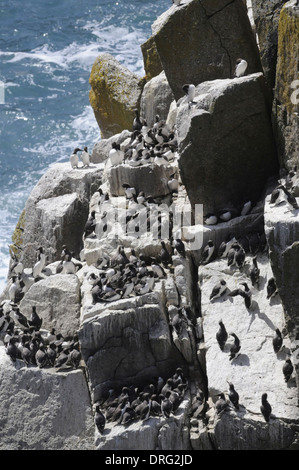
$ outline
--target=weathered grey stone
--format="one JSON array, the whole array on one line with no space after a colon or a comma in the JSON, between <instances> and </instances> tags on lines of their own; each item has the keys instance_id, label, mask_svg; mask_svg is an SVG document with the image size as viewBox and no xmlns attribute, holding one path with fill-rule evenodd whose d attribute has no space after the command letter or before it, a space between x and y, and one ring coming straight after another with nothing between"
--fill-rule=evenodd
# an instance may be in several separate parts
<instances>
[{"instance_id":1,"label":"weathered grey stone","mask_svg":"<svg viewBox=\"0 0 299 470\"><path fill-rule=\"evenodd\" d=\"M94 401L98 399L104 391L117 387L122 387L129 383L136 384L145 382L159 376L168 377L170 369L174 372L177 364L182 363L180 356L172 344L169 329L168 323L161 296L154 292L147 295L115 302L107 308L95 305L92 310L95 315L82 323L79 332L82 354L87 366L91 389ZM152 299L150 303L144 303L147 299Z\"/></svg>"},{"instance_id":2,"label":"weathered grey stone","mask_svg":"<svg viewBox=\"0 0 299 470\"><path fill-rule=\"evenodd\" d=\"M266 181L269 176L277 171L277 159L264 89L264 76L260 73L239 78L206 82L196 87L196 104L190 109L184 98L178 109L177 122L177 128L180 158L178 160L182 181L186 188L193 211L196 204L203 204L204 215L209 213L216 214L223 209L232 208L240 211L244 204L250 200L254 205L261 195Z\"/></svg>"},{"instance_id":3,"label":"weathered grey stone","mask_svg":"<svg viewBox=\"0 0 299 470\"><path fill-rule=\"evenodd\" d=\"M153 126L155 120L155 116L158 114L161 119L166 121L171 103L174 99L173 94L166 77L165 73L161 72L158 76L156 76L149 81L145 85L141 96L140 109L141 116L145 119L148 126Z\"/></svg>"},{"instance_id":4,"label":"weathered grey stone","mask_svg":"<svg viewBox=\"0 0 299 470\"><path fill-rule=\"evenodd\" d=\"M144 81L131 72L131 71L119 63L114 57L107 53L101 53L97 58L93 65L89 81L91 88L89 98L92 107L101 132L102 138L106 139L126 129L132 130L133 120L135 116L134 109L139 107L140 98Z\"/></svg>"},{"instance_id":5,"label":"weathered grey stone","mask_svg":"<svg viewBox=\"0 0 299 470\"><path fill-rule=\"evenodd\" d=\"M298 325L299 311L299 288L297 280L299 275L298 265L299 257L299 248L298 244L299 234L299 211L292 209L286 201L278 205L274 205L270 204L270 196L266 198L265 211L265 231L268 241L271 264L277 287L284 307L287 329L289 334L292 339L292 350L295 358L298 353L299 345L299 329ZM297 372L297 383L299 383L298 374L299 372L297 359L294 364Z\"/></svg>"},{"instance_id":6,"label":"weathered grey stone","mask_svg":"<svg viewBox=\"0 0 299 470\"><path fill-rule=\"evenodd\" d=\"M25 209L25 218L22 249L22 260L25 267L32 268L36 260L36 250L41 245L47 258L47 264L59 259L62 245L66 244L71 251L78 255L82 247L82 236L88 215L90 197L98 188L102 181L103 164L91 164L89 168L71 169L70 163L57 163L48 169L31 192L26 202Z\"/></svg>"},{"instance_id":7,"label":"weathered grey stone","mask_svg":"<svg viewBox=\"0 0 299 470\"><path fill-rule=\"evenodd\" d=\"M1 397L0 408L1 421L0 438L0 450L94 450L94 428L88 388L83 371L78 369L67 373L63 372L56 373L54 369L40 369L36 367L26 367L20 360L17 369L5 352L4 346L0 346L0 393Z\"/></svg>"},{"instance_id":8,"label":"weathered grey stone","mask_svg":"<svg viewBox=\"0 0 299 470\"><path fill-rule=\"evenodd\" d=\"M261 450L298 449L298 425L279 419L272 419L270 425L267 423L257 423L255 419L243 417L233 411L229 413L223 413L220 419L216 419L214 433L209 434L214 445L220 450Z\"/></svg>"},{"instance_id":9,"label":"weathered grey stone","mask_svg":"<svg viewBox=\"0 0 299 470\"><path fill-rule=\"evenodd\" d=\"M221 243L234 237L237 239L242 239L248 234L253 232L262 234L264 229L264 219L262 211L243 216L234 218L227 222L222 222L215 225L208 225L198 224L190 226L185 226L182 231L183 239L187 244L192 252L193 259L197 266L200 264L202 257L202 252L209 240L212 240L217 251Z\"/></svg>"},{"instance_id":10,"label":"weathered grey stone","mask_svg":"<svg viewBox=\"0 0 299 470\"><path fill-rule=\"evenodd\" d=\"M77 276L72 274L56 274L48 277L33 284L20 303L20 311L29 318L32 310L32 306L35 305L38 314L43 320L43 327L50 330L54 327L56 330L64 335L73 335L79 329L80 313L80 285Z\"/></svg>"},{"instance_id":11,"label":"weathered grey stone","mask_svg":"<svg viewBox=\"0 0 299 470\"><path fill-rule=\"evenodd\" d=\"M294 373L288 384L285 383L282 368L283 362L291 348L291 340L286 332L283 308L279 296L269 300L266 291L267 281L273 274L268 256L260 253L257 258L260 271L260 288L252 287L252 307L246 308L242 296L229 297L229 292L239 287L241 282L246 282L250 285L248 273L252 262L252 256L247 256L243 270L227 266L227 259L217 260L205 266L199 266L199 279L201 290L201 299L206 357L206 368L209 394L212 400L209 425L211 438L218 449L282 449L291 446L296 439L299 422L297 387ZM219 417L215 416L214 404L218 393L223 392L228 396L228 386L227 381L232 382L240 398L240 411L232 410ZM222 352L219 347L215 335L219 328L218 322L221 318L229 335L233 332L239 337L241 344L240 355L233 360L229 360L229 353L233 338L229 336ZM264 392L268 394L268 399L272 407L273 416L267 425L260 411L261 396ZM209 298L214 286L221 279L227 280L228 292L222 297L211 302ZM277 356L273 349L272 340L277 327L284 333L283 347ZM274 424L270 434L267 429ZM236 428L238 437L238 445L236 441ZM225 436L222 434L225 425Z\"/></svg>"},{"instance_id":12,"label":"weathered grey stone","mask_svg":"<svg viewBox=\"0 0 299 470\"><path fill-rule=\"evenodd\" d=\"M252 6L252 13L256 28L256 32L258 36L258 41L262 66L268 84L271 90L273 90L275 86L277 56L278 40L278 25L281 8L282 8L285 2L284 0L276 1L278 0L271 0L266 2L261 0L251 0Z\"/></svg>"},{"instance_id":13,"label":"weathered grey stone","mask_svg":"<svg viewBox=\"0 0 299 470\"><path fill-rule=\"evenodd\" d=\"M299 144L298 138L299 130L298 68L299 46L299 9L294 0L285 3L281 11L279 22L278 37L278 48L275 92L273 106L273 121L279 158L281 167L291 168L298 164Z\"/></svg>"},{"instance_id":14,"label":"weathered grey stone","mask_svg":"<svg viewBox=\"0 0 299 470\"><path fill-rule=\"evenodd\" d=\"M246 8L242 2L227 0L185 0L178 9L174 4L156 20L152 27L153 36L164 71L176 100L183 96L182 86L186 83L193 83L197 85L202 82L209 80L228 78L233 78L235 63L240 56L248 61L248 73L261 72L261 65L258 50L248 17Z\"/></svg>"},{"instance_id":15,"label":"weathered grey stone","mask_svg":"<svg viewBox=\"0 0 299 470\"><path fill-rule=\"evenodd\" d=\"M123 196L125 192L122 186L123 183L127 183L136 189L137 195L140 191L144 192L146 197L151 196L154 198L158 196L164 196L171 193L166 183L172 174L176 172L177 168L177 162L175 161L166 167L165 165L144 164L138 167L133 167L128 164L123 164L112 167L109 161L105 167L104 178L108 180L110 194L113 196Z\"/></svg>"},{"instance_id":16,"label":"weathered grey stone","mask_svg":"<svg viewBox=\"0 0 299 470\"><path fill-rule=\"evenodd\" d=\"M175 414L171 414L169 418L159 417L151 417L149 420L141 422L140 421L134 422L125 427L118 425L108 423L107 427L102 436L98 432L96 439L96 448L100 450L113 450L117 449L128 450L167 450L171 449L180 450L189 450L190 446L188 432L188 415L190 408L190 394L187 392L181 404Z\"/></svg>"},{"instance_id":17,"label":"weathered grey stone","mask_svg":"<svg viewBox=\"0 0 299 470\"><path fill-rule=\"evenodd\" d=\"M145 77L147 81L151 80L154 77L160 74L163 70L163 69L155 43L154 39L151 37L141 45L141 49L142 53L145 72Z\"/></svg>"}]
</instances>

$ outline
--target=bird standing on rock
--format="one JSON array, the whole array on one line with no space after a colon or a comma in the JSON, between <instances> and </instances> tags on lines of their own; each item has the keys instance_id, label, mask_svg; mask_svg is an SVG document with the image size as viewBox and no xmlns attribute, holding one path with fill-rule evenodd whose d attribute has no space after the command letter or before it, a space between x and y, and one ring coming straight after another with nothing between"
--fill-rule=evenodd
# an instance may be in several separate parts
<instances>
[{"instance_id":1,"label":"bird standing on rock","mask_svg":"<svg viewBox=\"0 0 299 470\"><path fill-rule=\"evenodd\" d=\"M213 241L211 240L209 240L202 253L202 256L201 263L205 265L209 263L212 259L215 250L215 246Z\"/></svg>"},{"instance_id":2,"label":"bird standing on rock","mask_svg":"<svg viewBox=\"0 0 299 470\"><path fill-rule=\"evenodd\" d=\"M275 280L273 277L269 279L267 285L267 299L270 299L274 297L277 293L277 289Z\"/></svg>"},{"instance_id":3,"label":"bird standing on rock","mask_svg":"<svg viewBox=\"0 0 299 470\"><path fill-rule=\"evenodd\" d=\"M130 199L138 195L136 194L136 190L133 186L132 188L128 183L123 183L122 186L124 188L125 192L126 198Z\"/></svg>"},{"instance_id":4,"label":"bird standing on rock","mask_svg":"<svg viewBox=\"0 0 299 470\"><path fill-rule=\"evenodd\" d=\"M36 311L36 306L32 306L32 311L30 319L28 321L29 326L34 327L37 331L41 328L43 320L39 316Z\"/></svg>"},{"instance_id":5,"label":"bird standing on rock","mask_svg":"<svg viewBox=\"0 0 299 470\"><path fill-rule=\"evenodd\" d=\"M35 359L36 363L39 368L45 368L48 363L48 357L44 347L42 343L40 343L39 347L35 355Z\"/></svg>"},{"instance_id":6,"label":"bird standing on rock","mask_svg":"<svg viewBox=\"0 0 299 470\"><path fill-rule=\"evenodd\" d=\"M193 84L184 84L182 88L185 93L185 94L187 98L189 109L191 105L192 104L194 103L195 93L195 85Z\"/></svg>"},{"instance_id":7,"label":"bird standing on rock","mask_svg":"<svg viewBox=\"0 0 299 470\"><path fill-rule=\"evenodd\" d=\"M241 348L240 340L239 339L235 333L231 333L231 337L232 335L234 338L234 343L231 347L230 350L230 354L229 359L232 360L237 357L238 354Z\"/></svg>"},{"instance_id":8,"label":"bird standing on rock","mask_svg":"<svg viewBox=\"0 0 299 470\"><path fill-rule=\"evenodd\" d=\"M83 164L83 168L91 166L90 165L90 156L88 152L88 148L89 147L85 146L82 152L81 156L81 160Z\"/></svg>"},{"instance_id":9,"label":"bird standing on rock","mask_svg":"<svg viewBox=\"0 0 299 470\"><path fill-rule=\"evenodd\" d=\"M227 410L229 406L228 402L226 401L224 393L220 393L216 395L219 397L215 403L216 414L217 413L219 415L223 412Z\"/></svg>"},{"instance_id":10,"label":"bird standing on rock","mask_svg":"<svg viewBox=\"0 0 299 470\"><path fill-rule=\"evenodd\" d=\"M79 164L79 157L77 153L80 151L82 151L83 150L79 148L75 148L73 151L73 152L70 157L70 160L71 166L74 170L74 168L78 168Z\"/></svg>"},{"instance_id":11,"label":"bird standing on rock","mask_svg":"<svg viewBox=\"0 0 299 470\"><path fill-rule=\"evenodd\" d=\"M228 382L229 388L229 398L232 403L236 409L239 409L239 395L237 391L235 390L234 385L230 382Z\"/></svg>"},{"instance_id":12,"label":"bird standing on rock","mask_svg":"<svg viewBox=\"0 0 299 470\"><path fill-rule=\"evenodd\" d=\"M219 323L219 329L216 334L216 338L220 348L223 351L225 345L228 337L228 334L226 329L221 319L218 323Z\"/></svg>"},{"instance_id":13,"label":"bird standing on rock","mask_svg":"<svg viewBox=\"0 0 299 470\"><path fill-rule=\"evenodd\" d=\"M106 419L104 415L101 410L99 405L96 405L95 413L94 417L94 421L97 428L100 433L102 434L104 430L106 422Z\"/></svg>"},{"instance_id":14,"label":"bird standing on rock","mask_svg":"<svg viewBox=\"0 0 299 470\"><path fill-rule=\"evenodd\" d=\"M39 277L43 270L45 266L46 260L46 256L44 252L42 247L39 247L37 251L37 260L33 268L33 273L32 271L33 276L35 279Z\"/></svg>"},{"instance_id":15,"label":"bird standing on rock","mask_svg":"<svg viewBox=\"0 0 299 470\"><path fill-rule=\"evenodd\" d=\"M290 379L294 369L293 365L290 358L287 358L282 368L285 382L288 382Z\"/></svg>"},{"instance_id":16,"label":"bird standing on rock","mask_svg":"<svg viewBox=\"0 0 299 470\"><path fill-rule=\"evenodd\" d=\"M21 286L20 282L17 276L12 276L12 282L9 288L8 294L9 296L10 301L13 303L18 303L24 295L23 290Z\"/></svg>"},{"instance_id":17,"label":"bird standing on rock","mask_svg":"<svg viewBox=\"0 0 299 470\"><path fill-rule=\"evenodd\" d=\"M146 121L142 118L141 118L139 114L139 110L136 108L135 110L134 108L135 116L135 117L133 121L133 128L132 126L133 131L141 131L142 128L145 124L146 126Z\"/></svg>"},{"instance_id":18,"label":"bird standing on rock","mask_svg":"<svg viewBox=\"0 0 299 470\"><path fill-rule=\"evenodd\" d=\"M182 240L180 239L175 239L173 242L173 246L181 256L185 257L186 255L185 246Z\"/></svg>"},{"instance_id":19,"label":"bird standing on rock","mask_svg":"<svg viewBox=\"0 0 299 470\"><path fill-rule=\"evenodd\" d=\"M247 283L245 282L244 282L240 284L244 286L244 291L241 291L241 294L240 294L244 299L245 304L246 308L250 308L252 304L252 293Z\"/></svg>"},{"instance_id":20,"label":"bird standing on rock","mask_svg":"<svg viewBox=\"0 0 299 470\"><path fill-rule=\"evenodd\" d=\"M277 327L275 331L275 336L274 336L272 341L273 347L275 353L278 353L281 348L283 341L282 335L280 330Z\"/></svg>"},{"instance_id":21,"label":"bird standing on rock","mask_svg":"<svg viewBox=\"0 0 299 470\"><path fill-rule=\"evenodd\" d=\"M18 322L22 327L27 328L29 327L29 324L26 316L21 313L18 307L16 307L13 312L15 320L18 321Z\"/></svg>"},{"instance_id":22,"label":"bird standing on rock","mask_svg":"<svg viewBox=\"0 0 299 470\"><path fill-rule=\"evenodd\" d=\"M96 214L95 210L93 210L90 215L85 225L84 230L84 237L86 237L90 235L94 232L96 225Z\"/></svg>"},{"instance_id":23,"label":"bird standing on rock","mask_svg":"<svg viewBox=\"0 0 299 470\"><path fill-rule=\"evenodd\" d=\"M279 185L277 189L282 189L282 190L286 196L288 202L295 210L299 209L299 207L296 199L295 196L288 191L283 185Z\"/></svg>"},{"instance_id":24,"label":"bird standing on rock","mask_svg":"<svg viewBox=\"0 0 299 470\"><path fill-rule=\"evenodd\" d=\"M238 58L236 62L235 71L235 75L236 77L240 77L244 75L248 66L248 64L246 60L244 59Z\"/></svg>"},{"instance_id":25,"label":"bird standing on rock","mask_svg":"<svg viewBox=\"0 0 299 470\"><path fill-rule=\"evenodd\" d=\"M172 263L172 258L166 247L165 243L162 239L161 244L162 248L161 249L160 255L160 259L164 266L167 266Z\"/></svg>"},{"instance_id":26,"label":"bird standing on rock","mask_svg":"<svg viewBox=\"0 0 299 470\"><path fill-rule=\"evenodd\" d=\"M260 270L258 267L257 262L257 258L255 255L253 259L252 258L253 265L250 270L250 273L249 273L252 285L253 286L259 286L259 282Z\"/></svg>"},{"instance_id":27,"label":"bird standing on rock","mask_svg":"<svg viewBox=\"0 0 299 470\"><path fill-rule=\"evenodd\" d=\"M271 416L272 408L267 399L267 393L263 393L261 399L262 403L260 407L261 412L263 415L266 422L269 422L270 416Z\"/></svg>"},{"instance_id":28,"label":"bird standing on rock","mask_svg":"<svg viewBox=\"0 0 299 470\"><path fill-rule=\"evenodd\" d=\"M227 289L227 284L225 280L221 279L219 283L216 284L213 288L209 298L211 300L218 298L219 298L222 296L223 296Z\"/></svg>"},{"instance_id":29,"label":"bird standing on rock","mask_svg":"<svg viewBox=\"0 0 299 470\"><path fill-rule=\"evenodd\" d=\"M109 158L112 166L116 166L122 163L124 159L124 153L120 148L120 144L117 144L115 141L114 143L113 141L111 150L109 152Z\"/></svg>"}]
</instances>

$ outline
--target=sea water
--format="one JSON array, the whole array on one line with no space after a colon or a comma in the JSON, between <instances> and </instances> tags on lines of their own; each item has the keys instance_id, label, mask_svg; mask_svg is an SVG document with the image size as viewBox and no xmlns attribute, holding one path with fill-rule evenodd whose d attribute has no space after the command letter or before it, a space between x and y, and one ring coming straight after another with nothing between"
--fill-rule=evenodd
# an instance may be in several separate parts
<instances>
[{"instance_id":1,"label":"sea water","mask_svg":"<svg viewBox=\"0 0 299 470\"><path fill-rule=\"evenodd\" d=\"M0 0L0 294L7 281L11 236L31 190L52 163L67 161L74 147L87 146L90 151L101 136L89 102L89 77L93 63L100 52L108 52L133 72L142 77L144 73L142 56L140 45L150 37L152 24L158 16L171 6L171 0L83 0L26 0L22 2L15 0Z\"/></svg>"}]
</instances>

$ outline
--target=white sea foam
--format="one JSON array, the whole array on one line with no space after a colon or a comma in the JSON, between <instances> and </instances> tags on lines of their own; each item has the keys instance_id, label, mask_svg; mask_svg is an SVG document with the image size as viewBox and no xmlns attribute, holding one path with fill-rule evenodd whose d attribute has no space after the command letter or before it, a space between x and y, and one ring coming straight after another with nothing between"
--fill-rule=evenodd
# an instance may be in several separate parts
<instances>
[{"instance_id":1,"label":"white sea foam","mask_svg":"<svg viewBox=\"0 0 299 470\"><path fill-rule=\"evenodd\" d=\"M141 58L140 44L146 39L142 33L137 31L130 32L128 28L121 28L108 27L101 30L97 31L95 26L93 33L98 39L96 42L92 42L88 44L80 44L73 42L61 50L51 50L48 45L44 45L29 52L6 52L0 51L0 55L5 62L12 63L27 60L31 61L33 65L47 64L65 69L68 68L76 63L85 70L90 70L97 56L103 51L108 52L115 56L122 62L126 62L129 57L131 64L132 72L140 72L140 66L142 62L139 60L138 66L138 70L134 70L136 67L136 60Z\"/></svg>"},{"instance_id":2,"label":"white sea foam","mask_svg":"<svg viewBox=\"0 0 299 470\"><path fill-rule=\"evenodd\" d=\"M149 38L147 33L138 22L132 26L128 26L124 17L116 25L112 13L106 11L101 21L88 21L83 27L81 17L76 24L76 35L72 37L71 43L59 49L47 44L29 50L10 52L0 50L0 60L3 65L7 64L10 74L5 85L10 97L19 90L12 88L27 85L44 88L43 93L39 96L30 89L26 97L27 102L34 98L40 101L59 99L60 94L65 92L65 83L71 91L73 82L86 82L88 91L88 75L97 56L102 52L107 52L114 56L118 61L140 76L144 74L142 55L140 45ZM100 133L91 106L85 104L80 112L76 112L63 122L56 120L49 114L49 122L42 123L42 128L38 127L40 120L40 114L36 119L30 108L17 107L5 110L7 114L12 113L19 126L29 118L32 125L31 132L35 133L38 128L42 138L29 142L25 138L19 151L24 154L24 165L20 178L20 172L10 174L7 194L1 194L0 221L0 294L6 282L9 260L8 245L11 241L11 235L28 196L31 190L39 179L53 163L64 161L68 161L70 153L74 147L86 145L90 151L95 143L100 140ZM25 70L24 75L13 74L13 68ZM12 76L17 76L20 83L14 83ZM44 89L49 90L46 97ZM80 40L85 42L80 45Z\"/></svg>"}]
</instances>

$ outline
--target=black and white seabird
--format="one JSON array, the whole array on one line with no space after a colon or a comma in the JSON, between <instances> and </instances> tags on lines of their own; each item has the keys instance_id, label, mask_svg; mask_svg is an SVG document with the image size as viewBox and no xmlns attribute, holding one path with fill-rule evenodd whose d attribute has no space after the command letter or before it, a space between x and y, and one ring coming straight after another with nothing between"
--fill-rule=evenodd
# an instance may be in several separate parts
<instances>
[{"instance_id":1,"label":"black and white seabird","mask_svg":"<svg viewBox=\"0 0 299 470\"><path fill-rule=\"evenodd\" d=\"M260 270L257 263L257 258L255 255L252 260L253 265L252 266L250 269L249 275L250 277L252 286L256 286L258 289L259 285Z\"/></svg>"},{"instance_id":2,"label":"black and white seabird","mask_svg":"<svg viewBox=\"0 0 299 470\"><path fill-rule=\"evenodd\" d=\"M102 411L101 410L99 405L96 405L94 417L94 421L97 428L100 433L102 434L104 430L106 422L106 419Z\"/></svg>"},{"instance_id":3,"label":"black and white seabird","mask_svg":"<svg viewBox=\"0 0 299 470\"><path fill-rule=\"evenodd\" d=\"M234 337L234 343L231 347L230 350L230 354L229 359L232 360L237 357L238 354L241 348L241 344L239 339L235 333L231 333L230 335Z\"/></svg>"},{"instance_id":4,"label":"black and white seabird","mask_svg":"<svg viewBox=\"0 0 299 470\"><path fill-rule=\"evenodd\" d=\"M227 289L227 284L225 280L221 279L213 288L209 298L211 300L218 298L219 298L224 295Z\"/></svg>"},{"instance_id":5,"label":"black and white seabird","mask_svg":"<svg viewBox=\"0 0 299 470\"><path fill-rule=\"evenodd\" d=\"M235 259L236 253L241 247L239 243L238 242L234 242L231 246L229 250L228 249L227 258L227 264L228 266L232 266L235 265Z\"/></svg>"},{"instance_id":6,"label":"black and white seabird","mask_svg":"<svg viewBox=\"0 0 299 470\"><path fill-rule=\"evenodd\" d=\"M219 415L223 412L229 409L229 403L226 401L224 393L220 393L216 395L219 397L215 403L215 407L217 415Z\"/></svg>"},{"instance_id":7,"label":"black and white seabird","mask_svg":"<svg viewBox=\"0 0 299 470\"><path fill-rule=\"evenodd\" d=\"M236 391L234 386L233 383L229 382L228 381L229 388L229 392L228 396L230 400L236 409L239 409L239 395L237 391Z\"/></svg>"},{"instance_id":8,"label":"black and white seabird","mask_svg":"<svg viewBox=\"0 0 299 470\"><path fill-rule=\"evenodd\" d=\"M217 215L218 217L221 221L226 222L230 220L231 220L232 216L232 211L229 209L223 209L219 211L218 210Z\"/></svg>"},{"instance_id":9,"label":"black and white seabird","mask_svg":"<svg viewBox=\"0 0 299 470\"><path fill-rule=\"evenodd\" d=\"M11 272L15 275L17 276L22 274L24 270L24 266L22 262L20 260L19 261L15 255L14 258L13 256L14 261L11 267Z\"/></svg>"},{"instance_id":10,"label":"black and white seabird","mask_svg":"<svg viewBox=\"0 0 299 470\"><path fill-rule=\"evenodd\" d=\"M41 328L43 320L37 313L36 310L36 306L32 306L32 311L31 316L28 320L28 322L29 326L34 327L34 329L38 331Z\"/></svg>"},{"instance_id":11,"label":"black and white seabird","mask_svg":"<svg viewBox=\"0 0 299 470\"><path fill-rule=\"evenodd\" d=\"M79 349L77 347L71 346L71 351L70 351L68 360L73 369L77 369L79 367L81 360L81 353Z\"/></svg>"},{"instance_id":12,"label":"black and white seabird","mask_svg":"<svg viewBox=\"0 0 299 470\"><path fill-rule=\"evenodd\" d=\"M164 266L167 266L172 263L172 258L171 254L167 250L165 242L162 239L161 244L161 249L159 257Z\"/></svg>"},{"instance_id":13,"label":"black and white seabird","mask_svg":"<svg viewBox=\"0 0 299 470\"><path fill-rule=\"evenodd\" d=\"M287 358L285 361L285 362L282 369L284 377L285 382L288 382L290 379L294 369L293 365L290 358Z\"/></svg>"},{"instance_id":14,"label":"black and white seabird","mask_svg":"<svg viewBox=\"0 0 299 470\"><path fill-rule=\"evenodd\" d=\"M96 213L94 209L93 211L91 211L90 215L85 224L84 230L84 234L83 235L85 239L87 237L93 233L96 227Z\"/></svg>"},{"instance_id":15,"label":"black and white seabird","mask_svg":"<svg viewBox=\"0 0 299 470\"><path fill-rule=\"evenodd\" d=\"M24 295L23 289L18 278L18 276L14 276L14 274L11 279L12 279L11 285L9 287L8 293L10 301L13 303L17 303L21 300Z\"/></svg>"},{"instance_id":16,"label":"black and white seabird","mask_svg":"<svg viewBox=\"0 0 299 470\"><path fill-rule=\"evenodd\" d=\"M262 404L261 404L260 408L261 412L263 415L266 422L269 422L270 416L271 416L272 408L267 399L268 398L267 393L263 393L261 399Z\"/></svg>"},{"instance_id":17,"label":"black and white seabird","mask_svg":"<svg viewBox=\"0 0 299 470\"><path fill-rule=\"evenodd\" d=\"M239 246L236 250L235 257L235 261L234 259L236 266L240 269L242 269L245 263L246 255L245 251L241 245L239 245Z\"/></svg>"},{"instance_id":18,"label":"black and white seabird","mask_svg":"<svg viewBox=\"0 0 299 470\"><path fill-rule=\"evenodd\" d=\"M69 349L67 348L63 348L59 353L55 360L54 367L58 369L64 366L66 366L69 360Z\"/></svg>"},{"instance_id":19,"label":"black and white seabird","mask_svg":"<svg viewBox=\"0 0 299 470\"><path fill-rule=\"evenodd\" d=\"M181 256L185 257L186 255L185 245L181 239L175 239L173 242L173 246Z\"/></svg>"},{"instance_id":20,"label":"black and white seabird","mask_svg":"<svg viewBox=\"0 0 299 470\"><path fill-rule=\"evenodd\" d=\"M138 108L134 109L135 115L135 117L133 121L133 125L132 127L133 131L141 131L142 128L145 124L146 126L146 121L141 117L140 116Z\"/></svg>"},{"instance_id":21,"label":"black and white seabird","mask_svg":"<svg viewBox=\"0 0 299 470\"><path fill-rule=\"evenodd\" d=\"M161 402L161 410L162 414L165 418L169 418L170 414L172 410L172 403L169 398L171 394L171 391L169 390L165 393L165 397L163 394L160 394Z\"/></svg>"},{"instance_id":22,"label":"black and white seabird","mask_svg":"<svg viewBox=\"0 0 299 470\"><path fill-rule=\"evenodd\" d=\"M181 2L181 0L172 0L172 3L177 6L180 6Z\"/></svg>"},{"instance_id":23,"label":"black and white seabird","mask_svg":"<svg viewBox=\"0 0 299 470\"><path fill-rule=\"evenodd\" d=\"M204 217L204 223L207 225L216 225L218 223L218 219L217 215L208 213Z\"/></svg>"},{"instance_id":24,"label":"black and white seabird","mask_svg":"<svg viewBox=\"0 0 299 470\"><path fill-rule=\"evenodd\" d=\"M171 175L170 174L169 180L167 182L168 188L169 188L171 192L178 192L179 186L179 182L177 178L175 178L175 173Z\"/></svg>"},{"instance_id":25,"label":"black and white seabird","mask_svg":"<svg viewBox=\"0 0 299 470\"><path fill-rule=\"evenodd\" d=\"M237 241L235 237L231 238L230 238L227 240L220 243L217 254L219 258L224 258L227 256L230 249L234 242L235 243Z\"/></svg>"},{"instance_id":26,"label":"black and white seabird","mask_svg":"<svg viewBox=\"0 0 299 470\"><path fill-rule=\"evenodd\" d=\"M189 106L194 103L195 93L195 85L193 84L184 84L182 88L184 92L187 97L188 104Z\"/></svg>"},{"instance_id":27,"label":"black and white seabird","mask_svg":"<svg viewBox=\"0 0 299 470\"><path fill-rule=\"evenodd\" d=\"M86 145L83 149L83 150L80 157L83 164L83 168L91 166L90 165L90 154L88 152L88 148Z\"/></svg>"},{"instance_id":28,"label":"black and white seabird","mask_svg":"<svg viewBox=\"0 0 299 470\"><path fill-rule=\"evenodd\" d=\"M78 152L83 150L79 148L75 148L73 151L72 155L71 153L70 160L71 166L74 170L74 168L78 168L79 164L79 157L77 153Z\"/></svg>"},{"instance_id":29,"label":"black and white seabird","mask_svg":"<svg viewBox=\"0 0 299 470\"><path fill-rule=\"evenodd\" d=\"M163 268L160 264L155 261L152 261L151 266L152 269L155 274L161 279L165 279L167 277L165 272Z\"/></svg>"},{"instance_id":30,"label":"black and white seabird","mask_svg":"<svg viewBox=\"0 0 299 470\"><path fill-rule=\"evenodd\" d=\"M25 328L29 328L30 325L29 325L27 317L23 314L20 311L18 307L15 307L13 311L13 314L15 319L21 326Z\"/></svg>"},{"instance_id":31,"label":"black and white seabird","mask_svg":"<svg viewBox=\"0 0 299 470\"><path fill-rule=\"evenodd\" d=\"M71 256L67 254L68 255L65 255L64 259L62 262L63 270L62 268L62 273L67 274L75 274L76 270L76 267L73 261Z\"/></svg>"},{"instance_id":32,"label":"black and white seabird","mask_svg":"<svg viewBox=\"0 0 299 470\"><path fill-rule=\"evenodd\" d=\"M39 247L37 250L37 260L33 268L33 272L32 273L34 278L36 279L39 277L43 270L45 266L46 260L46 256L44 252L42 247Z\"/></svg>"},{"instance_id":33,"label":"black and white seabird","mask_svg":"<svg viewBox=\"0 0 299 470\"><path fill-rule=\"evenodd\" d=\"M111 150L109 152L109 158L112 166L116 166L121 164L123 162L124 158L124 152L121 150L120 145L113 141Z\"/></svg>"},{"instance_id":34,"label":"black and white seabird","mask_svg":"<svg viewBox=\"0 0 299 470\"><path fill-rule=\"evenodd\" d=\"M14 337L12 337L10 338L5 350L7 355L10 356L11 360L15 363L17 359L20 358L20 352L18 348L15 343L16 343L17 339Z\"/></svg>"},{"instance_id":35,"label":"black and white seabird","mask_svg":"<svg viewBox=\"0 0 299 470\"><path fill-rule=\"evenodd\" d=\"M275 331L275 336L274 336L272 341L273 347L275 353L278 353L282 346L283 342L282 334L278 327Z\"/></svg>"},{"instance_id":36,"label":"black and white seabird","mask_svg":"<svg viewBox=\"0 0 299 470\"><path fill-rule=\"evenodd\" d=\"M55 362L56 358L56 345L53 343L51 343L47 345L46 352L48 361L48 365L51 367L54 367Z\"/></svg>"},{"instance_id":37,"label":"black and white seabird","mask_svg":"<svg viewBox=\"0 0 299 470\"><path fill-rule=\"evenodd\" d=\"M182 333L184 322L184 318L181 310L180 308L176 314L175 314L170 323L172 323L171 324L178 336Z\"/></svg>"},{"instance_id":38,"label":"black and white seabird","mask_svg":"<svg viewBox=\"0 0 299 470\"><path fill-rule=\"evenodd\" d=\"M244 299L245 304L246 308L250 308L252 304L252 294L251 290L246 282L244 282L240 284L244 286L244 290L240 289L239 295L241 295Z\"/></svg>"},{"instance_id":39,"label":"black and white seabird","mask_svg":"<svg viewBox=\"0 0 299 470\"><path fill-rule=\"evenodd\" d=\"M286 197L287 201L295 210L299 209L299 206L297 202L296 197L287 190L284 186L285 185L280 185L279 184L278 189L282 189Z\"/></svg>"},{"instance_id":40,"label":"black and white seabird","mask_svg":"<svg viewBox=\"0 0 299 470\"><path fill-rule=\"evenodd\" d=\"M36 363L39 368L43 368L47 366L48 362L48 357L44 346L41 342L35 355L35 359Z\"/></svg>"},{"instance_id":41,"label":"black and white seabird","mask_svg":"<svg viewBox=\"0 0 299 470\"><path fill-rule=\"evenodd\" d=\"M267 285L267 299L271 299L272 298L276 295L278 291L277 290L275 279L273 277L269 279Z\"/></svg>"},{"instance_id":42,"label":"black and white seabird","mask_svg":"<svg viewBox=\"0 0 299 470\"><path fill-rule=\"evenodd\" d=\"M235 71L235 75L236 77L240 77L244 75L248 66L248 64L246 60L244 59L238 58L236 62Z\"/></svg>"},{"instance_id":43,"label":"black and white seabird","mask_svg":"<svg viewBox=\"0 0 299 470\"><path fill-rule=\"evenodd\" d=\"M201 263L205 265L209 263L211 261L214 254L215 248L214 242L211 240L209 240L206 245L202 253Z\"/></svg>"},{"instance_id":44,"label":"black and white seabird","mask_svg":"<svg viewBox=\"0 0 299 470\"><path fill-rule=\"evenodd\" d=\"M223 351L225 345L228 337L228 334L223 322L221 320L217 323L219 323L219 329L216 334L216 338L220 348Z\"/></svg>"},{"instance_id":45,"label":"black and white seabird","mask_svg":"<svg viewBox=\"0 0 299 470\"><path fill-rule=\"evenodd\" d=\"M136 194L136 190L133 186L132 188L128 183L123 183L122 186L124 188L125 192L126 198L130 199L138 195Z\"/></svg>"}]
</instances>

